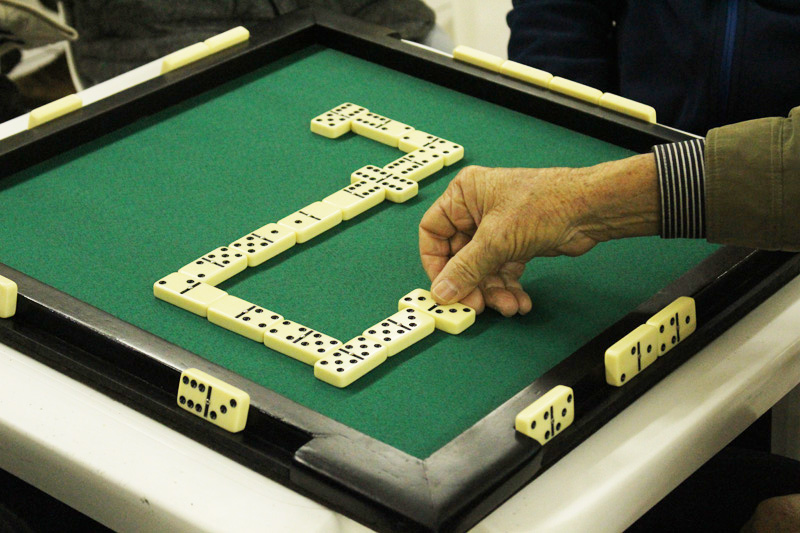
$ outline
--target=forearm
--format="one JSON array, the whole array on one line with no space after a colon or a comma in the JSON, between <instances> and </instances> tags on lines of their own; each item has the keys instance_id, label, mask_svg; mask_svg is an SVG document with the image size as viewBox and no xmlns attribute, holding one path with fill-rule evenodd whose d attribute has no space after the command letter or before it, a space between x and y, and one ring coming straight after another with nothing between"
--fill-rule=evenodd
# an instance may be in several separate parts
<instances>
[{"instance_id":1,"label":"forearm","mask_svg":"<svg viewBox=\"0 0 800 533\"><path fill-rule=\"evenodd\" d=\"M578 226L588 235L598 241L604 241L620 238L653 235L658 235L661 222L661 203L654 154L644 154L628 158L581 169L575 169L583 184L581 191L582 204L586 207L580 212Z\"/></svg>"}]
</instances>

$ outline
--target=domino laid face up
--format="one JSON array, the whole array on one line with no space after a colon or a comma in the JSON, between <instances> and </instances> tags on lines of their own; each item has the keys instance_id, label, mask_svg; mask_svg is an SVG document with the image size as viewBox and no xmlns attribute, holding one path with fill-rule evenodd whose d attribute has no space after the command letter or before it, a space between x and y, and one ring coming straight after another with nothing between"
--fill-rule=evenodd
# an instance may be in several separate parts
<instances>
[{"instance_id":1,"label":"domino laid face up","mask_svg":"<svg viewBox=\"0 0 800 533\"><path fill-rule=\"evenodd\" d=\"M242 463L319 499L378 529L465 530L598 426L612 417L731 322L739 306L753 304L748 286L780 285L796 267L789 256L726 250L703 243L642 239L601 245L582 258L539 260L522 281L534 298L531 314L509 320L487 311L460 335L430 334L342 390L315 379L307 364L281 355L242 334L209 324L210 320L153 298L153 282L191 260L280 219L351 184L351 174L370 165L380 169L398 157L398 148L355 134L332 139L309 132L309 120L343 102L356 102L392 119L464 145L466 158L419 182L416 196L385 202L263 262L241 242L248 268L215 287L343 341L357 338L380 319L397 313L397 299L414 288L428 286L417 255L417 226L423 213L464 165L549 167L589 165L647 150L652 143L684 139L682 134L403 44L379 30L315 12L301 12L252 32L250 40L176 69L146 83L6 140L0 146L0 201L15 223L0 225L4 250L0 274L19 285L15 315L0 320L0 339L58 367L90 368L93 360L103 362L84 379L91 382L113 365L106 390L134 408L147 402L149 415L217 449L228 450ZM695 297L698 330L622 388L606 384L603 351L679 296ZM175 404L182 370L198 369L249 395L247 426L233 437ZM557 384L574 390L574 421L544 446L515 432L515 415ZM476 486L497 488L478 495ZM225 321L217 308L211 318Z\"/></svg>"}]
</instances>

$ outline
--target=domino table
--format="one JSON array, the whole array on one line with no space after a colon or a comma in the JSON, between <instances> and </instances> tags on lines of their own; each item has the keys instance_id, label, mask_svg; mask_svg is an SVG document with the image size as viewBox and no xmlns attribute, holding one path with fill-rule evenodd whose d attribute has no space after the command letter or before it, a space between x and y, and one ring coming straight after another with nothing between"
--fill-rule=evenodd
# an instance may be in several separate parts
<instances>
[{"instance_id":1,"label":"domino table","mask_svg":"<svg viewBox=\"0 0 800 533\"><path fill-rule=\"evenodd\" d=\"M467 530L568 454L796 275L800 264L796 255L717 247L703 242L639 239L602 244L584 257L533 260L523 281L535 304L529 316L506 319L488 311L460 336L436 332L343 390L314 379L309 367L152 297L153 282L191 260L348 185L351 172L367 164L384 166L399 156L398 150L352 134L331 141L309 132L309 119L347 100L465 146L466 159L420 182L418 196L402 204L384 203L219 285L222 289L345 341L395 311L400 296L427 283L417 255L417 224L426 209L463 165L547 167L589 165L646 151L652 144L687 139L687 135L506 78L402 42L384 31L324 12L303 10L251 31L251 39L2 141L0 145L0 200L7 222L0 227L0 274L17 282L20 296L15 316L0 320L0 340L12 349L40 361L247 467L366 525L379 530ZM620 389L604 383L603 350L680 295L697 301L698 331ZM249 393L251 404L246 430L232 435L181 410L174 401L181 371L196 367ZM514 432L514 417L521 409L560 383L575 390L575 422L544 447Z\"/></svg>"}]
</instances>

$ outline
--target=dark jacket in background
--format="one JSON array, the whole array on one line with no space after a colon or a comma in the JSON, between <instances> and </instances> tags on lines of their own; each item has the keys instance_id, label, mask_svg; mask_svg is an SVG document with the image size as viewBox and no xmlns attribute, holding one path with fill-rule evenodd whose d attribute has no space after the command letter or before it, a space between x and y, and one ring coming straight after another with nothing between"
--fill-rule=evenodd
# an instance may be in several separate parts
<instances>
[{"instance_id":1,"label":"dark jacket in background","mask_svg":"<svg viewBox=\"0 0 800 533\"><path fill-rule=\"evenodd\" d=\"M81 37L72 45L77 67L87 85L95 84L206 38L239 25L250 26L303 7L322 7L394 29L407 39L420 40L429 33L435 23L435 14L420 0L83 0L66 0L68 21L78 32Z\"/></svg>"},{"instance_id":2,"label":"dark jacket in background","mask_svg":"<svg viewBox=\"0 0 800 533\"><path fill-rule=\"evenodd\" d=\"M653 106L658 112L659 122L699 134L717 126L765 116L784 116L800 102L800 0L514 0L508 19L511 30L509 58L606 91L616 93Z\"/></svg>"}]
</instances>

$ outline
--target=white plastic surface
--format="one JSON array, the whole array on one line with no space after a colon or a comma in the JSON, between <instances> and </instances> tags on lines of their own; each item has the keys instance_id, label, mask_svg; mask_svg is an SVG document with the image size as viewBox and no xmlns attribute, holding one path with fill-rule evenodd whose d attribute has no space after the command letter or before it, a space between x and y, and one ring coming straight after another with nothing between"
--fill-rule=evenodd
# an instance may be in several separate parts
<instances>
[{"instance_id":1,"label":"white plastic surface","mask_svg":"<svg viewBox=\"0 0 800 533\"><path fill-rule=\"evenodd\" d=\"M0 466L114 529L132 530L279 531L365 531L361 526L318 505L130 409L6 347L0 345ZM475 527L475 532L622 531L800 382L800 280L795 280L691 359Z\"/></svg>"},{"instance_id":2,"label":"white plastic surface","mask_svg":"<svg viewBox=\"0 0 800 533\"><path fill-rule=\"evenodd\" d=\"M368 531L361 526L208 449L192 440L5 346L0 345L0 466L116 531L307 531L311 532Z\"/></svg>"}]
</instances>

